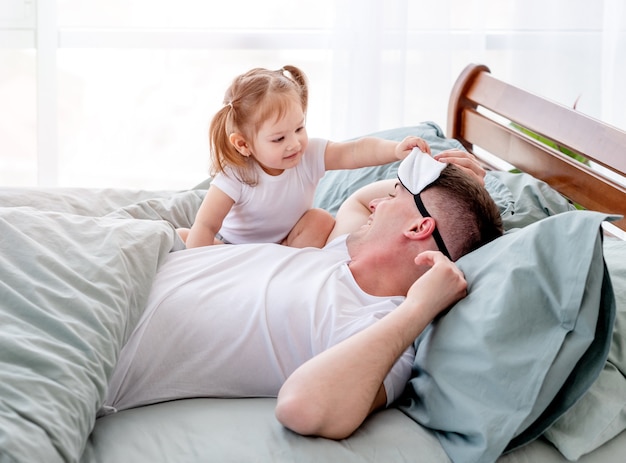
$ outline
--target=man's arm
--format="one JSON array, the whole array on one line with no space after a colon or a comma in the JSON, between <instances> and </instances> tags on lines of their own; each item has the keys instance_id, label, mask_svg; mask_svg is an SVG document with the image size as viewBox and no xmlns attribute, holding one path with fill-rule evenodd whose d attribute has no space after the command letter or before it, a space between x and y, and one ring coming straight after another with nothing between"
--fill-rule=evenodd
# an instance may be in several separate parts
<instances>
[{"instance_id":1,"label":"man's arm","mask_svg":"<svg viewBox=\"0 0 626 463\"><path fill-rule=\"evenodd\" d=\"M397 359L433 319L438 314L466 294L466 283L461 271L438 251L427 251L416 257L415 264L432 266L411 288L405 301L393 311L372 325L315 357L301 366L288 378L279 392L275 415L283 425L299 434L320 436L335 439L346 438L356 430L371 412L385 405L386 399L383 381Z\"/></svg>"},{"instance_id":2,"label":"man's arm","mask_svg":"<svg viewBox=\"0 0 626 463\"><path fill-rule=\"evenodd\" d=\"M335 225L327 240L329 242L336 237L356 230L361 226L366 224L371 212L369 204L373 199L387 197L394 193L397 178L388 180L382 180L363 186L352 194L345 200L337 211Z\"/></svg>"}]
</instances>

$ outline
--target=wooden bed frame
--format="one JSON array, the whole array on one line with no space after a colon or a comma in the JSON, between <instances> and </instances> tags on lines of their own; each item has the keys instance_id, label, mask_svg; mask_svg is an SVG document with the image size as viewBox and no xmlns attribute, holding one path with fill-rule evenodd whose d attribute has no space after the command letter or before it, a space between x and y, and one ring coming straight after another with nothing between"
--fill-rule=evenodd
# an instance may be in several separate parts
<instances>
[{"instance_id":1,"label":"wooden bed frame","mask_svg":"<svg viewBox=\"0 0 626 463\"><path fill-rule=\"evenodd\" d=\"M498 157L520 170L546 182L573 202L587 209L626 216L626 186L564 153L564 149L584 157L625 178L626 168L626 132L594 119L572 109L533 94L493 77L487 65L469 64L460 75L451 92L448 109L448 136L459 140L468 150L476 155L489 167L494 167L488 156L481 155L482 149L488 153L498 153ZM626 230L626 218L613 223L622 230ZM549 133L552 146L545 143L545 133ZM528 132L544 138L543 142L527 133Z\"/></svg>"}]
</instances>

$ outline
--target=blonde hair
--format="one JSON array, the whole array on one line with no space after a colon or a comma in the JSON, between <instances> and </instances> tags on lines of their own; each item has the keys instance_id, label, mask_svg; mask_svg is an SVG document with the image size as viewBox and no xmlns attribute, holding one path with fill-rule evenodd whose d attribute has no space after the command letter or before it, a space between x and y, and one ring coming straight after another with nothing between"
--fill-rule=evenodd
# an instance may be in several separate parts
<instances>
[{"instance_id":1,"label":"blonde hair","mask_svg":"<svg viewBox=\"0 0 626 463\"><path fill-rule=\"evenodd\" d=\"M209 134L211 165L210 171L211 175L222 172L228 167L232 169L239 180L250 185L256 184L255 165L256 161L253 156L242 156L228 139L232 133L241 133L249 143L254 137L264 122L271 117L281 118L295 100L300 102L304 113L306 114L308 102L308 90L306 75L296 66L288 65L274 71L262 68L255 68L235 78L224 95L224 106L214 115L209 128Z\"/></svg>"}]
</instances>

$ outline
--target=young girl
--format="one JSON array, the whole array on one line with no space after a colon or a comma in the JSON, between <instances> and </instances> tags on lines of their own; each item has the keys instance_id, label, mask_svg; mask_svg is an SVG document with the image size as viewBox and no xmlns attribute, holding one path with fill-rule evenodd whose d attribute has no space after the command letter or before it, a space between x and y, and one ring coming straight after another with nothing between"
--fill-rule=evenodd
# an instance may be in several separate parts
<instances>
[{"instance_id":1,"label":"young girl","mask_svg":"<svg viewBox=\"0 0 626 463\"><path fill-rule=\"evenodd\" d=\"M334 225L334 217L320 209L311 209L316 186L326 170L346 169L385 164L405 157L415 147L430 153L427 143L419 137L408 137L401 142L368 137L340 143L308 138L305 126L308 97L307 81L303 72L295 66L285 66L278 71L256 68L235 78L225 95L224 105L214 116L209 130L213 179L194 221L191 229L179 229L179 234L189 248L222 243L274 242L295 247L323 247Z\"/></svg>"}]
</instances>

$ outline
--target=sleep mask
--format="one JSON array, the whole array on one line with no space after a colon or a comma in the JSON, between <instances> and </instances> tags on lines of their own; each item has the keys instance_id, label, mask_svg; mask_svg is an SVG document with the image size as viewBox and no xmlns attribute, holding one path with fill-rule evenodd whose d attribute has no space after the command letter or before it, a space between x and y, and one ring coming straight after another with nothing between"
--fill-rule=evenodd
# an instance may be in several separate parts
<instances>
[{"instance_id":1,"label":"sleep mask","mask_svg":"<svg viewBox=\"0 0 626 463\"><path fill-rule=\"evenodd\" d=\"M428 154L423 152L418 148L414 148L411 152L400 164L398 170L398 178L403 187L409 191L413 195L415 203L420 213L424 217L432 217L429 213L424 205L420 196L421 192L438 178L447 164L436 160ZM439 232L435 225L432 235L440 251L451 260L451 257Z\"/></svg>"}]
</instances>

